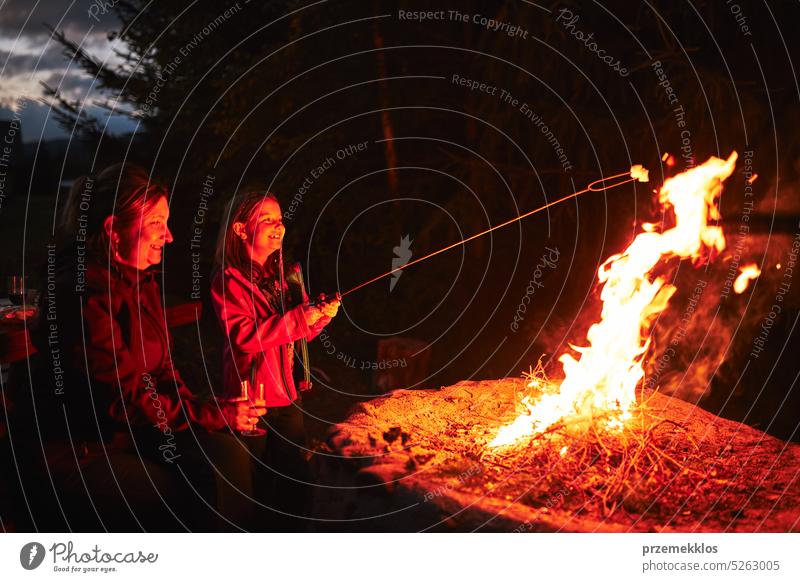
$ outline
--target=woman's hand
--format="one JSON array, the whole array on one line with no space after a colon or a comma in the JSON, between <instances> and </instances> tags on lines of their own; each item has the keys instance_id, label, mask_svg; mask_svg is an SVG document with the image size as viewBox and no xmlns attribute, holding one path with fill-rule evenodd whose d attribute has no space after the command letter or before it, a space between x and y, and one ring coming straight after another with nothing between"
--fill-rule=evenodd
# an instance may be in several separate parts
<instances>
[{"instance_id":1,"label":"woman's hand","mask_svg":"<svg viewBox=\"0 0 800 582\"><path fill-rule=\"evenodd\" d=\"M264 399L252 401L246 400L238 400L240 401L229 402L223 410L230 426L234 427L238 431L251 430L258 421L259 417L267 413Z\"/></svg>"}]
</instances>

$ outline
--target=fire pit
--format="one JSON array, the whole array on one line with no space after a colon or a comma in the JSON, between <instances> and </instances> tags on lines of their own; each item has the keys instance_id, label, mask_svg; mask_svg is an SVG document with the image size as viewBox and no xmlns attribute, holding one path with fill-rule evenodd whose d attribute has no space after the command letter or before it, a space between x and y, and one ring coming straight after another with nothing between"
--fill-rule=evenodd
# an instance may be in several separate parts
<instances>
[{"instance_id":1,"label":"fire pit","mask_svg":"<svg viewBox=\"0 0 800 582\"><path fill-rule=\"evenodd\" d=\"M622 432L595 429L573 433L567 425L507 447L489 447L499 428L519 415L519 394L528 384L523 378L462 383L437 390L401 390L357 407L348 420L333 427L327 443L327 454L317 456L322 484L318 499L319 517L333 521L335 529L502 531L635 531L730 532L795 531L800 530L800 446L780 441L750 427L718 417L684 401L653 392L645 392Z\"/></svg>"},{"instance_id":2,"label":"fire pit","mask_svg":"<svg viewBox=\"0 0 800 582\"><path fill-rule=\"evenodd\" d=\"M558 382L550 381L541 362L522 380L462 383L439 391L396 391L389 397L365 405L332 433L321 474L354 489L358 502L339 500L343 513L330 519L374 519L379 529L419 529L445 527L525 531L795 531L800 519L796 481L800 471L799 449L743 425L718 418L687 403L644 388L644 361L651 352L651 331L677 289L668 280L669 266L689 258L696 264L710 261L726 249L718 203L723 181L732 175L737 157L735 151L726 159L715 158L666 180L658 192L664 215L661 225L646 222L624 251L611 256L600 266L597 276L602 304L601 318L589 327L584 343L557 357L563 372ZM756 267L742 273L736 284L738 294L760 273ZM647 171L635 165L630 177L646 182Z\"/></svg>"}]
</instances>

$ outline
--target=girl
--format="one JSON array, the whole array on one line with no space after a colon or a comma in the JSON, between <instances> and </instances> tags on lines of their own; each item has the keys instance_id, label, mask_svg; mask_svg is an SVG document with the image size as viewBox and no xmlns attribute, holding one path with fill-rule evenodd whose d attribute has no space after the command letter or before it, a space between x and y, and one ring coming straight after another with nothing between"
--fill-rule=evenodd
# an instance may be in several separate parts
<instances>
[{"instance_id":1,"label":"girl","mask_svg":"<svg viewBox=\"0 0 800 582\"><path fill-rule=\"evenodd\" d=\"M296 529L298 522L290 519L282 524L276 519L283 515L298 516L308 512L310 502L309 473L305 455L305 434L301 401L293 377L294 341L313 339L336 314L339 302L334 300L316 307L310 306L301 284L296 279L298 269L287 273L283 268L282 243L285 232L280 205L273 195L260 190L241 193L232 200L220 233L217 250L218 271L212 282L212 298L217 316L227 338L224 354L224 371L227 396L236 396L241 380L249 380L253 389L263 384L267 411L264 419L271 434L267 439L262 459L274 475L267 487L273 497L266 504L280 511L271 521L273 529Z\"/></svg>"}]
</instances>

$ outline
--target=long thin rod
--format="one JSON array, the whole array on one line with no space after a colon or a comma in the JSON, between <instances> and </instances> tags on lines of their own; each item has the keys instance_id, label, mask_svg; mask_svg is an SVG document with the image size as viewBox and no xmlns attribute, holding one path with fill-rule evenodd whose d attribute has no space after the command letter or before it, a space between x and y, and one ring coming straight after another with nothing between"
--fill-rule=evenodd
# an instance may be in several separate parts
<instances>
[{"instance_id":1,"label":"long thin rod","mask_svg":"<svg viewBox=\"0 0 800 582\"><path fill-rule=\"evenodd\" d=\"M585 189L577 191L507 221L464 239L405 264L362 283L340 294L343 297L377 281L416 264L487 234L493 231L507 226L560 203L588 192L597 192L606 190L634 181L633 177L607 186L597 187L597 183L602 183L625 176L630 176L630 172L624 172L619 174L597 180L589 184Z\"/></svg>"}]
</instances>

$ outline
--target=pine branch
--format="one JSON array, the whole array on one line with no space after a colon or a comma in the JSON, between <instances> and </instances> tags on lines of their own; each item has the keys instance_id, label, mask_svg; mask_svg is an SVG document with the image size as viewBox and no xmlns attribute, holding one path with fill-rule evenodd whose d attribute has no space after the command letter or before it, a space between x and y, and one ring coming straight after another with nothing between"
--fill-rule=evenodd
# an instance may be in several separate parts
<instances>
[{"instance_id":1,"label":"pine branch","mask_svg":"<svg viewBox=\"0 0 800 582\"><path fill-rule=\"evenodd\" d=\"M102 128L98 119L86 112L83 104L77 101L71 101L61 95L58 90L41 81L44 95L39 101L49 108L59 124L68 132L74 131L83 136L95 139L102 135Z\"/></svg>"}]
</instances>

